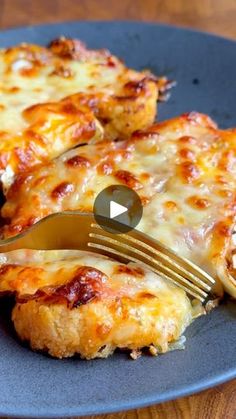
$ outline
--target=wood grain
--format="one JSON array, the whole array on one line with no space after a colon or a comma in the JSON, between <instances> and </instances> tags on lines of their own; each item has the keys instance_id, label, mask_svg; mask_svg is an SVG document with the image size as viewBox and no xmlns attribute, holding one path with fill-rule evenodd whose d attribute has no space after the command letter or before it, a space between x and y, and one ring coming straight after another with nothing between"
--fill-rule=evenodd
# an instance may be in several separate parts
<instances>
[{"instance_id":1,"label":"wood grain","mask_svg":"<svg viewBox=\"0 0 236 419\"><path fill-rule=\"evenodd\" d=\"M236 0L125 0L43 0L39 1L35 0L0 0L0 28L45 22L56 22L64 20L90 20L130 19L156 21L197 28L204 30L222 34L226 36L236 38L236 26L235 22L236 12Z\"/></svg>"},{"instance_id":2,"label":"wood grain","mask_svg":"<svg viewBox=\"0 0 236 419\"><path fill-rule=\"evenodd\" d=\"M128 19L169 23L181 26L191 27L220 34L224 36L236 39L236 0L113 0L0 0L0 29L11 27L38 23L57 22L65 20L97 20ZM208 419L236 419L236 380L192 396L146 408L120 413L90 417L89 419Z\"/></svg>"},{"instance_id":3,"label":"wood grain","mask_svg":"<svg viewBox=\"0 0 236 419\"><path fill-rule=\"evenodd\" d=\"M132 411L107 415L84 417L82 419L181 419L236 419L236 387L235 382L232 381L224 385L219 386L213 389L200 393L196 395L184 398L143 409L139 409Z\"/></svg>"}]
</instances>

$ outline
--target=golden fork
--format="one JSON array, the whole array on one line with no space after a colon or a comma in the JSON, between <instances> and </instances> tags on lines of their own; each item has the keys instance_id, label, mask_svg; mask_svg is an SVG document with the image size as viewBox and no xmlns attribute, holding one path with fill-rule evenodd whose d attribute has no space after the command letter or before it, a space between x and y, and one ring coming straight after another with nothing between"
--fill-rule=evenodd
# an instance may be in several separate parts
<instances>
[{"instance_id":1,"label":"golden fork","mask_svg":"<svg viewBox=\"0 0 236 419\"><path fill-rule=\"evenodd\" d=\"M190 261L179 256L173 251L156 240L136 230L132 230L128 233L114 234L119 228L119 223L113 220L100 216L96 216L97 221L99 219L99 226L96 222L93 215L74 211L72 212L64 212L50 215L44 218L32 226L26 231L15 237L0 241L0 252L2 253L18 249L52 250L59 249L76 249L96 252L113 258L125 263L132 261L140 263L161 276L173 282L184 290L189 294L202 302L207 298L215 281L211 276L199 267ZM101 226L105 226L105 230Z\"/></svg>"}]
</instances>

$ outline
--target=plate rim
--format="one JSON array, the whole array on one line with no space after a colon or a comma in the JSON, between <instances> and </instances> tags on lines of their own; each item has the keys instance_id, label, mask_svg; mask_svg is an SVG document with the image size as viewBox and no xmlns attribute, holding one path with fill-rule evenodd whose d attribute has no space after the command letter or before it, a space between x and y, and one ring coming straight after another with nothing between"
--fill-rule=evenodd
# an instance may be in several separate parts
<instances>
[{"instance_id":1,"label":"plate rim","mask_svg":"<svg viewBox=\"0 0 236 419\"><path fill-rule=\"evenodd\" d=\"M122 402L122 406L118 402L110 403L109 408L102 404L102 402L94 404L94 408L73 408L52 408L37 408L38 412L35 416L35 410L20 408L17 414L15 409L5 411L0 408L0 415L6 417L19 419L23 417L27 419L35 419L66 418L86 416L107 414L126 411L136 409L143 408L157 404L157 405L163 403L192 395L214 387L236 378L236 368L232 369L227 374L223 373L214 378L214 376L204 381L204 385L202 380L188 387L187 389L183 386L178 391L174 390L166 392L164 396L159 398L158 402L156 401L155 396L146 397L142 399L138 398L127 402Z\"/></svg>"},{"instance_id":2,"label":"plate rim","mask_svg":"<svg viewBox=\"0 0 236 419\"><path fill-rule=\"evenodd\" d=\"M0 35L1 35L7 32L11 32L33 28L47 27L52 26L54 27L62 25L77 24L91 24L91 25L95 24L99 24L108 25L112 23L115 24L120 24L129 26L133 24L143 26L153 26L162 27L168 29L173 29L179 31L185 31L187 32L205 36L223 40L224 41L231 43L235 45L236 43L236 39L231 38L223 35L212 32L207 31L189 27L187 27L180 25L174 25L166 23L161 22L149 21L145 21L130 19L125 20L121 19L116 20L110 19L112 20L68 20L55 22L39 23L28 25L11 26L6 28L0 29Z\"/></svg>"}]
</instances>

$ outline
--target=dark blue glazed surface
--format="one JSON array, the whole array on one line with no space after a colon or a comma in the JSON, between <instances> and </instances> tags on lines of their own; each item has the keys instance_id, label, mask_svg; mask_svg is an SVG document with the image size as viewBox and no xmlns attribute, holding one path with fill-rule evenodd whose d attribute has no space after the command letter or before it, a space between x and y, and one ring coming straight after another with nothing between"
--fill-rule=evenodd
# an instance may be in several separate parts
<instances>
[{"instance_id":1,"label":"dark blue glazed surface","mask_svg":"<svg viewBox=\"0 0 236 419\"><path fill-rule=\"evenodd\" d=\"M86 362L76 358L60 361L31 351L16 340L10 324L7 303L1 302L0 327L0 415L36 417L58 417L93 414L133 408L172 399L201 390L225 381L236 376L236 304L227 302L207 316L200 318L190 326L186 334L187 338L186 351L176 351L157 357L144 356L135 362L130 360L127 355L119 353L109 359ZM62 35L77 37L87 42L92 48L107 47L120 56L130 65L138 69L149 68L156 74L164 74L178 82L168 103L161 104L159 108L159 120L193 110L207 113L217 120L221 127L236 126L236 43L222 38L166 26L129 22L77 22L7 30L0 33L0 47L13 45L22 41L46 44L53 38Z\"/></svg>"}]
</instances>

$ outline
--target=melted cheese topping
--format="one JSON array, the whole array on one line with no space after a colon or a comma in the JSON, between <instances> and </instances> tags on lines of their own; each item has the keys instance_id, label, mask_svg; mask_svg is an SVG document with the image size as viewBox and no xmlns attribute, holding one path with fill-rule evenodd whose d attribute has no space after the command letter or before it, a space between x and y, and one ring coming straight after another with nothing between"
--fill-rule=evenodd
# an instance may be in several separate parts
<instances>
[{"instance_id":1,"label":"melted cheese topping","mask_svg":"<svg viewBox=\"0 0 236 419\"><path fill-rule=\"evenodd\" d=\"M229 275L227 265L227 253L230 248L230 242L235 220L235 211L236 137L235 131L220 131L210 119L203 115L192 113L151 127L146 131L134 134L130 140L122 143L103 143L81 147L71 151L47 165L31 173L18 177L7 195L7 201L2 210L2 215L10 220L10 224L4 228L5 237L18 233L41 218L53 212L68 210L92 211L94 200L98 193L107 186L118 183L126 185L137 191L141 198L144 206L143 218L137 228L163 242L175 250L181 255L191 259L219 279L230 294L236 297L236 283L234 278ZM216 292L222 293L221 282L217 281Z\"/></svg>"},{"instance_id":2,"label":"melted cheese topping","mask_svg":"<svg viewBox=\"0 0 236 419\"><path fill-rule=\"evenodd\" d=\"M172 291L181 294L186 294L182 290L157 275L134 263L131 263L127 265L119 263L104 256L95 254L89 252L68 250L48 251L19 250L0 255L0 261L2 268L0 268L0 294L8 291L17 292L17 297L20 298L33 296L40 289L50 287L55 288L66 283L73 278L78 268L82 266L91 267L95 270L100 271L106 276L102 279L103 291L109 296L109 292L104 289L108 286L113 291L110 295L113 299L114 294L132 297L143 292L149 292L157 295L160 293L167 294Z\"/></svg>"},{"instance_id":3,"label":"melted cheese topping","mask_svg":"<svg viewBox=\"0 0 236 419\"><path fill-rule=\"evenodd\" d=\"M103 131L92 112L94 112L105 128L105 133L108 138L125 137L134 131L146 127L155 119L158 88L157 82L149 72L138 72L126 68L122 62L105 50L97 51L88 50L80 41L62 38L52 42L49 48L25 44L0 51L0 171L3 175L2 180L5 187L10 184L15 174L43 161L52 159L70 148L94 138L97 130L99 140ZM64 97L68 97L66 101L61 103Z\"/></svg>"},{"instance_id":4,"label":"melted cheese topping","mask_svg":"<svg viewBox=\"0 0 236 419\"><path fill-rule=\"evenodd\" d=\"M170 344L178 339L194 317L202 312L192 306L185 292L155 274L144 269L136 264L125 265L103 257L85 252L73 251L13 251L1 256L2 267L0 269L0 292L16 292L17 304L13 311L13 321L17 332L23 340L28 340L34 349L48 350L51 355L61 358L79 353L83 357L90 359L96 357L105 357L112 353L116 347L137 350L145 346L151 346L154 353L165 352L170 348Z\"/></svg>"}]
</instances>

